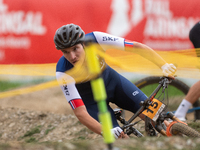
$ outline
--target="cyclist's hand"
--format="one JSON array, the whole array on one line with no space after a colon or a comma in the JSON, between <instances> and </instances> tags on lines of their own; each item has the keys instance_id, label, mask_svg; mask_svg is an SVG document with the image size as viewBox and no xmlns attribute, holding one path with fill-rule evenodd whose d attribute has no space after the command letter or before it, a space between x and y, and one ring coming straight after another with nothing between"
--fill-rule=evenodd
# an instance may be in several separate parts
<instances>
[{"instance_id":1,"label":"cyclist's hand","mask_svg":"<svg viewBox=\"0 0 200 150\"><path fill-rule=\"evenodd\" d=\"M166 64L161 67L161 68L163 72L164 76L169 77L173 77L176 71L176 66L174 64L170 64L166 63Z\"/></svg>"},{"instance_id":2,"label":"cyclist's hand","mask_svg":"<svg viewBox=\"0 0 200 150\"><path fill-rule=\"evenodd\" d=\"M112 129L111 130L115 137L117 139L123 131L120 127L116 127Z\"/></svg>"}]
</instances>

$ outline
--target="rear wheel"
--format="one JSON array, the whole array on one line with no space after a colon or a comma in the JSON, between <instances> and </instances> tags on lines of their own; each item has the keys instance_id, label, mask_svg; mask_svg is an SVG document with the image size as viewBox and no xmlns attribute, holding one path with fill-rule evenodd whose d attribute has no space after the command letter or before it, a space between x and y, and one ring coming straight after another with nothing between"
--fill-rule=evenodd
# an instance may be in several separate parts
<instances>
[{"instance_id":1,"label":"rear wheel","mask_svg":"<svg viewBox=\"0 0 200 150\"><path fill-rule=\"evenodd\" d=\"M187 93L190 87L181 81L177 79L173 80L172 81L169 85L167 91L168 89L168 96L169 100L168 109L171 111L175 111L178 107L181 102ZM160 77L156 76L151 76L142 79L134 83L137 87L141 89L147 96L151 96L150 95L153 91L158 86L160 79ZM186 118L190 118L190 120L193 120L200 119L200 110L195 110L193 113L187 114ZM198 100L193 104L193 108L195 107L199 107L200 105ZM159 96L160 94L161 93L156 94Z\"/></svg>"}]
</instances>

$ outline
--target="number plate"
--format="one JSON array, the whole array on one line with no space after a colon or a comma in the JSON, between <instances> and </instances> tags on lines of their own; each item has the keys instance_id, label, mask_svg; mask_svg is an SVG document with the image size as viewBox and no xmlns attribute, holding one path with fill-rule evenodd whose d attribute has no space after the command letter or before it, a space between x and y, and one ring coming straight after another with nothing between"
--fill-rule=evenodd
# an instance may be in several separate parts
<instances>
[{"instance_id":1,"label":"number plate","mask_svg":"<svg viewBox=\"0 0 200 150\"><path fill-rule=\"evenodd\" d=\"M142 112L142 114L143 114L151 119L151 120L156 121L158 119L159 115L165 107L165 104L164 104L158 100L157 99L153 99L152 103L147 109Z\"/></svg>"}]
</instances>

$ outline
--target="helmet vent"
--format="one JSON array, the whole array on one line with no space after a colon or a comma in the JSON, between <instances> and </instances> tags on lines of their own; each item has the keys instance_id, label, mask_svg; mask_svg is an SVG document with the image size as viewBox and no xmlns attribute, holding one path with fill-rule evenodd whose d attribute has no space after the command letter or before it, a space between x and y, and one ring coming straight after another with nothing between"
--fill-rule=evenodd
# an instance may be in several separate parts
<instances>
[{"instance_id":1,"label":"helmet vent","mask_svg":"<svg viewBox=\"0 0 200 150\"><path fill-rule=\"evenodd\" d=\"M80 34L79 36L81 39L84 35L85 34Z\"/></svg>"},{"instance_id":2,"label":"helmet vent","mask_svg":"<svg viewBox=\"0 0 200 150\"><path fill-rule=\"evenodd\" d=\"M79 37L79 33L76 33L75 35L75 39L77 39Z\"/></svg>"},{"instance_id":3,"label":"helmet vent","mask_svg":"<svg viewBox=\"0 0 200 150\"><path fill-rule=\"evenodd\" d=\"M71 39L72 35L72 31L70 31L69 36Z\"/></svg>"},{"instance_id":4,"label":"helmet vent","mask_svg":"<svg viewBox=\"0 0 200 150\"><path fill-rule=\"evenodd\" d=\"M66 40L67 40L66 32L64 32L63 35L63 39Z\"/></svg>"},{"instance_id":5,"label":"helmet vent","mask_svg":"<svg viewBox=\"0 0 200 150\"><path fill-rule=\"evenodd\" d=\"M58 36L58 40L63 43L62 37L59 35Z\"/></svg>"}]
</instances>

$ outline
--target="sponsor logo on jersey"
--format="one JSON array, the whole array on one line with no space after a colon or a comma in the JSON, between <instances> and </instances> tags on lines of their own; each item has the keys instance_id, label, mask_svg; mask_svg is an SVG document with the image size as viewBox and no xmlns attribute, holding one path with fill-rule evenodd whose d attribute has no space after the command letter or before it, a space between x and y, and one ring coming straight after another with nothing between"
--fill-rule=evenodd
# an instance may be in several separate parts
<instances>
[{"instance_id":1,"label":"sponsor logo on jersey","mask_svg":"<svg viewBox=\"0 0 200 150\"><path fill-rule=\"evenodd\" d=\"M139 92L139 90L138 92L137 90L133 92L132 95L135 96L140 93Z\"/></svg>"},{"instance_id":2,"label":"sponsor logo on jersey","mask_svg":"<svg viewBox=\"0 0 200 150\"><path fill-rule=\"evenodd\" d=\"M62 82L63 80L63 85L64 91L66 95L70 95L67 85L65 80L63 78Z\"/></svg>"},{"instance_id":3,"label":"sponsor logo on jersey","mask_svg":"<svg viewBox=\"0 0 200 150\"><path fill-rule=\"evenodd\" d=\"M103 41L117 41L119 39L117 38L104 36L103 39Z\"/></svg>"}]
</instances>

